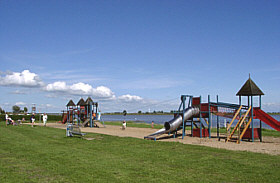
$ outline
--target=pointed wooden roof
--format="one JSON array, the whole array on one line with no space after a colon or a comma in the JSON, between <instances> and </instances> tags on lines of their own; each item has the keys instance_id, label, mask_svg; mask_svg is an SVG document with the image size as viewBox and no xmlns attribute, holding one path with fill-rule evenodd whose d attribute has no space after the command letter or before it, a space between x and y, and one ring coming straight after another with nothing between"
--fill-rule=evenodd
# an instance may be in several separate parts
<instances>
[{"instance_id":1,"label":"pointed wooden roof","mask_svg":"<svg viewBox=\"0 0 280 183\"><path fill-rule=\"evenodd\" d=\"M86 101L84 102L88 105L93 104L93 100L90 98L92 97L88 97Z\"/></svg>"},{"instance_id":2,"label":"pointed wooden roof","mask_svg":"<svg viewBox=\"0 0 280 183\"><path fill-rule=\"evenodd\" d=\"M253 81L250 77L249 78L238 92L236 95L239 96L253 96L264 95L264 94L261 90Z\"/></svg>"},{"instance_id":3,"label":"pointed wooden roof","mask_svg":"<svg viewBox=\"0 0 280 183\"><path fill-rule=\"evenodd\" d=\"M83 98L81 98L77 104L77 105L81 106L85 106L86 104Z\"/></svg>"},{"instance_id":4,"label":"pointed wooden roof","mask_svg":"<svg viewBox=\"0 0 280 183\"><path fill-rule=\"evenodd\" d=\"M71 100L70 100L66 106L69 106L67 107L72 106L76 106L74 102Z\"/></svg>"}]
</instances>

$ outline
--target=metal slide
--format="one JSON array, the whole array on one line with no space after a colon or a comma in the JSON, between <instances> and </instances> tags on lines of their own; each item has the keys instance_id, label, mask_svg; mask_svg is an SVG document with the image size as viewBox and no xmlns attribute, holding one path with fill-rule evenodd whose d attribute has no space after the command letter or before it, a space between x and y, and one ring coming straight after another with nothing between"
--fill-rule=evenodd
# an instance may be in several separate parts
<instances>
[{"instance_id":1,"label":"metal slide","mask_svg":"<svg viewBox=\"0 0 280 183\"><path fill-rule=\"evenodd\" d=\"M161 129L154 133L149 135L149 136L143 138L152 138L153 136L157 136L163 134L176 131L176 129L179 129L183 123L183 119L182 115L179 115L177 116L168 122L165 122L164 124L164 128ZM184 117L184 122L199 114L199 108L197 107L190 107L186 109L185 110L183 113Z\"/></svg>"}]
</instances>

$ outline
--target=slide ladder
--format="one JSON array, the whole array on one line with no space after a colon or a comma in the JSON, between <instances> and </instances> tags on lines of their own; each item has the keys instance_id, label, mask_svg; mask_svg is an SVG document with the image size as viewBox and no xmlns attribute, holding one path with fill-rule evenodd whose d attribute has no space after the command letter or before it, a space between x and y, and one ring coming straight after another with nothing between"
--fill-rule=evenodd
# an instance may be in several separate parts
<instances>
[{"instance_id":1,"label":"slide ladder","mask_svg":"<svg viewBox=\"0 0 280 183\"><path fill-rule=\"evenodd\" d=\"M229 131L232 124L237 117L240 112L242 108L242 104L236 112L230 123L227 128L227 131Z\"/></svg>"},{"instance_id":2,"label":"slide ladder","mask_svg":"<svg viewBox=\"0 0 280 183\"><path fill-rule=\"evenodd\" d=\"M230 127L231 125L238 115L240 113L242 106L240 106L240 107L236 113L230 124L227 128L227 130L229 133L229 135L227 137L226 142L230 141L231 139L232 141L232 138L235 132L238 130L238 138L236 142L239 143L240 143L240 141L244 135L250 124L252 120L252 118L249 118L248 122L247 123L243 129L242 132L240 131L241 127L244 123L248 115L251 110L251 105L249 108L246 112L244 116L241 117L238 121L236 125L232 131L231 133L230 131Z\"/></svg>"}]
</instances>

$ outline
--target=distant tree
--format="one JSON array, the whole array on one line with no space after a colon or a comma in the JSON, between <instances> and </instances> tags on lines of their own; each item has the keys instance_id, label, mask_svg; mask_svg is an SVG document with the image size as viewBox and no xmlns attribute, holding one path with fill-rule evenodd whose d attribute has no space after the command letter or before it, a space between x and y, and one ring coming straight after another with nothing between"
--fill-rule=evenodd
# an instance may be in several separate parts
<instances>
[{"instance_id":1,"label":"distant tree","mask_svg":"<svg viewBox=\"0 0 280 183\"><path fill-rule=\"evenodd\" d=\"M126 116L127 115L127 111L125 110L123 110L123 115Z\"/></svg>"},{"instance_id":2,"label":"distant tree","mask_svg":"<svg viewBox=\"0 0 280 183\"><path fill-rule=\"evenodd\" d=\"M5 109L4 111L0 106L0 114L4 114L5 113Z\"/></svg>"},{"instance_id":3,"label":"distant tree","mask_svg":"<svg viewBox=\"0 0 280 183\"><path fill-rule=\"evenodd\" d=\"M154 113L156 113L155 109L153 112Z\"/></svg>"},{"instance_id":4,"label":"distant tree","mask_svg":"<svg viewBox=\"0 0 280 183\"><path fill-rule=\"evenodd\" d=\"M26 107L24 107L24 112L27 113L28 112L28 108Z\"/></svg>"},{"instance_id":5,"label":"distant tree","mask_svg":"<svg viewBox=\"0 0 280 183\"><path fill-rule=\"evenodd\" d=\"M143 111L138 111L138 114L141 114L142 112Z\"/></svg>"},{"instance_id":6,"label":"distant tree","mask_svg":"<svg viewBox=\"0 0 280 183\"><path fill-rule=\"evenodd\" d=\"M20 111L20 107L16 105L15 105L12 107L13 113L19 113Z\"/></svg>"}]
</instances>

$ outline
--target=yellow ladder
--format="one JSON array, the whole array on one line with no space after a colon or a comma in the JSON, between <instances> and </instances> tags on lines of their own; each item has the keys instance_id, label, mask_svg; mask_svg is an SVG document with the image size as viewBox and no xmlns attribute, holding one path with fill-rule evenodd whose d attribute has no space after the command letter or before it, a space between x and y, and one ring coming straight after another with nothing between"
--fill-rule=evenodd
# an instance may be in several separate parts
<instances>
[{"instance_id":1,"label":"yellow ladder","mask_svg":"<svg viewBox=\"0 0 280 183\"><path fill-rule=\"evenodd\" d=\"M233 130L227 138L226 142L228 142L232 137L236 130L240 128L239 127L243 124L251 109L251 105L243 117L240 118ZM236 113L230 124L227 129L228 132L230 129L230 127L233 122L236 118L238 114L239 114L242 107L241 105L240 107ZM245 128L246 128L246 130L244 129L242 133L242 138L249 125L248 124L250 124L251 120L251 118L249 121ZM238 139L239 141L240 143L240 138Z\"/></svg>"},{"instance_id":2,"label":"yellow ladder","mask_svg":"<svg viewBox=\"0 0 280 183\"><path fill-rule=\"evenodd\" d=\"M241 105L235 114L229 125L227 127L227 131L229 131L231 126L233 122L236 118L240 112L242 108L242 105Z\"/></svg>"},{"instance_id":3,"label":"yellow ladder","mask_svg":"<svg viewBox=\"0 0 280 183\"><path fill-rule=\"evenodd\" d=\"M248 122L242 132L240 136L239 135L239 140L238 138L237 142L239 145L240 141L244 135L250 124L252 120L252 118L249 118ZM241 123L239 127L242 125Z\"/></svg>"}]
</instances>

